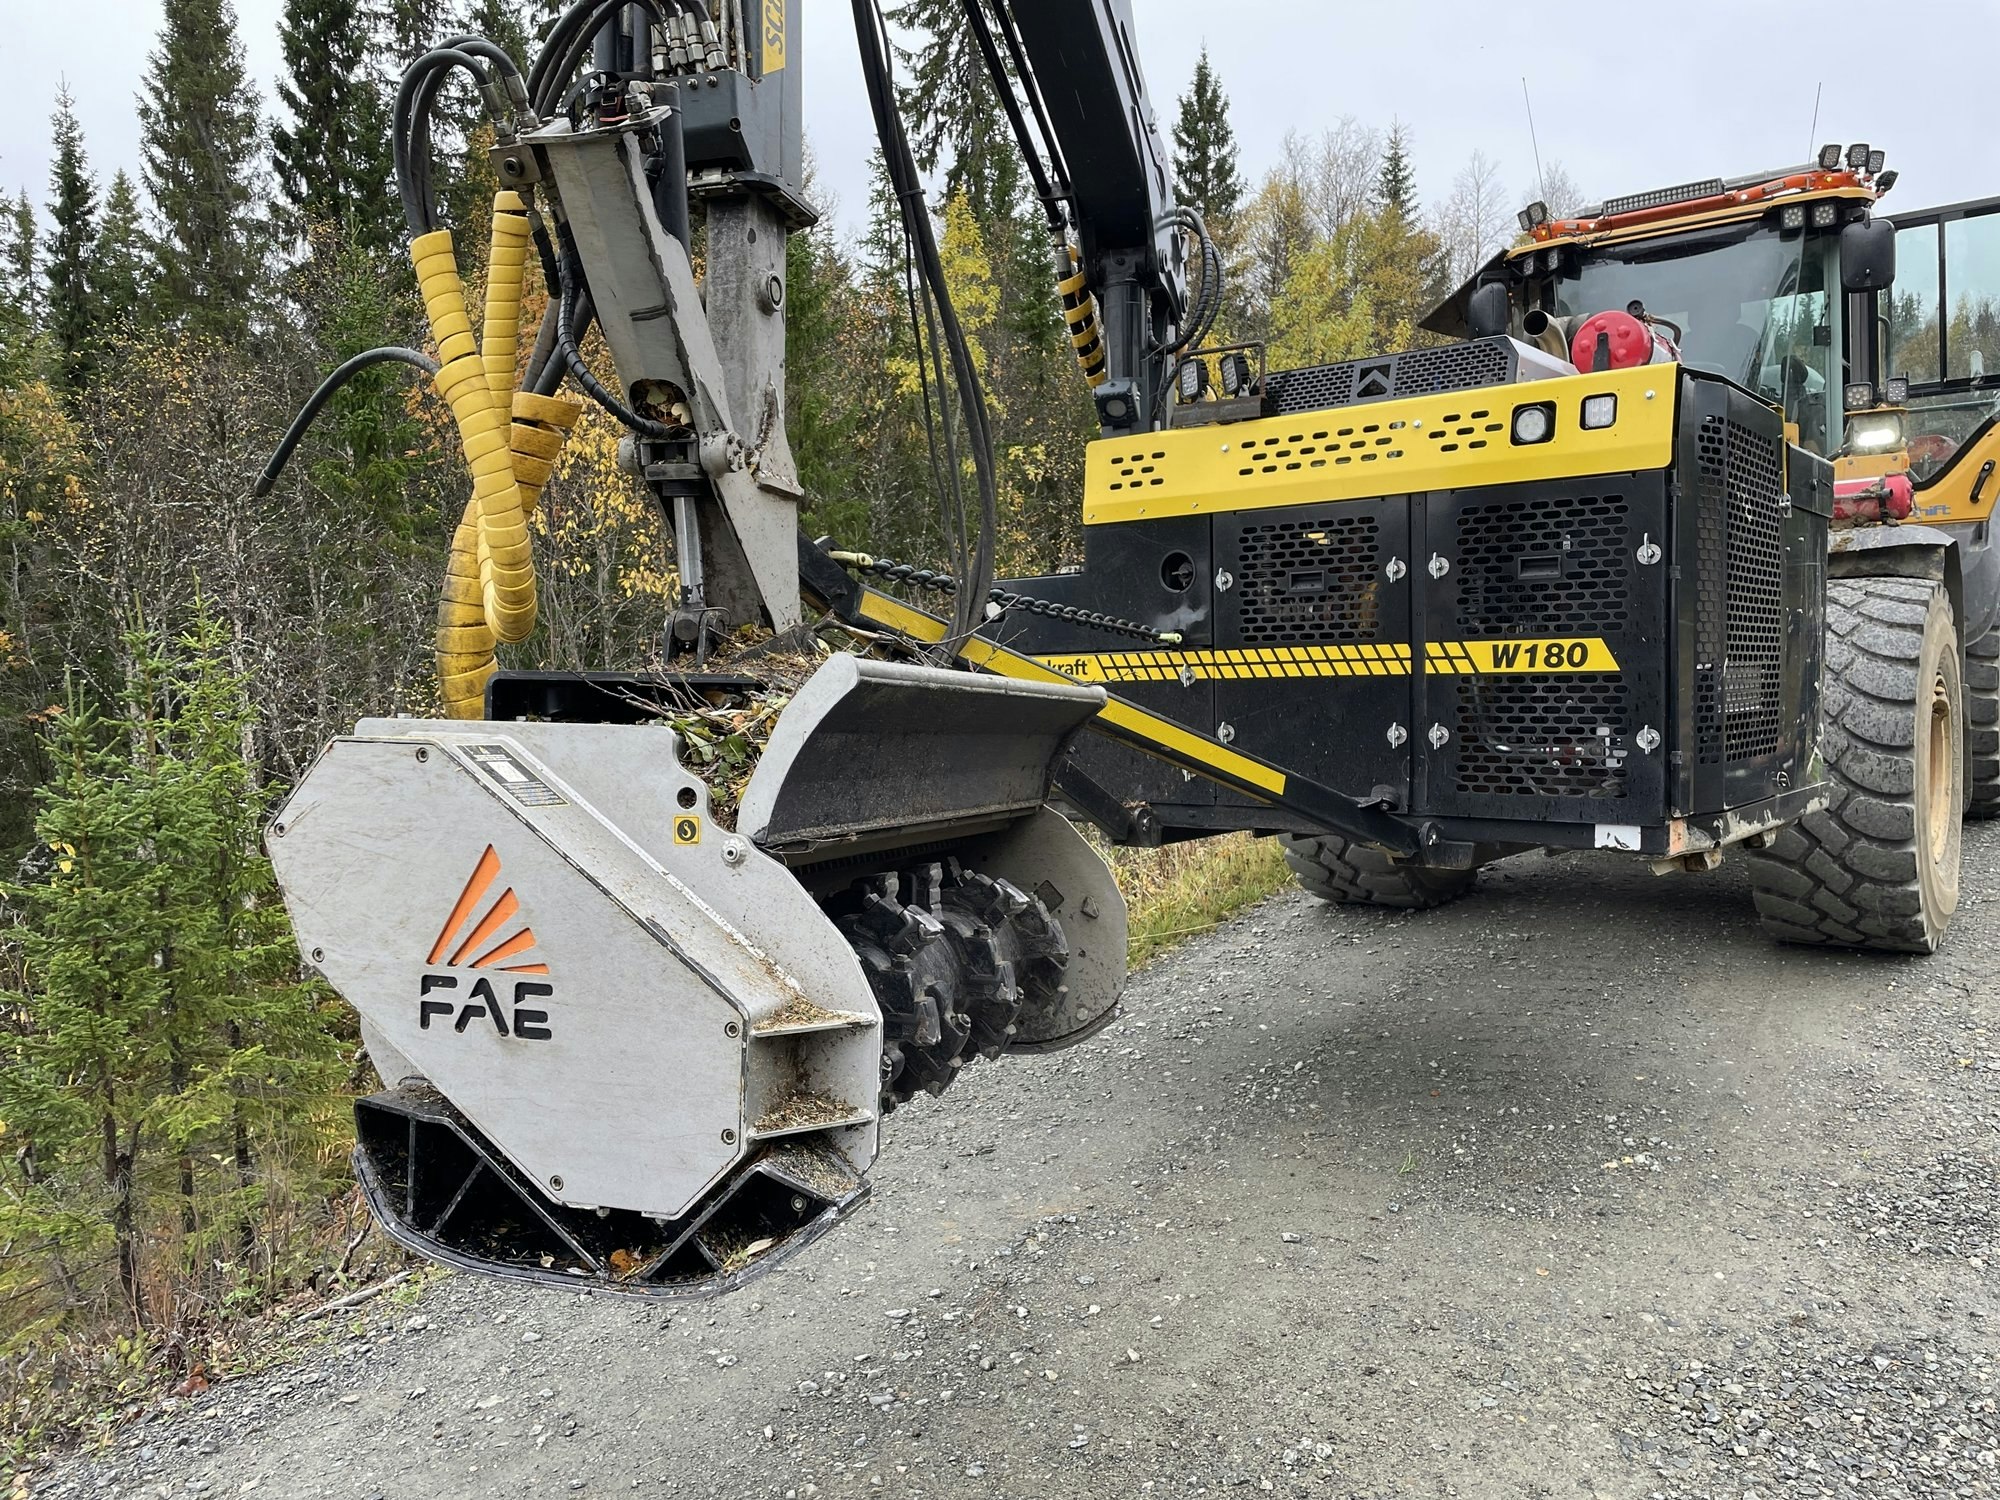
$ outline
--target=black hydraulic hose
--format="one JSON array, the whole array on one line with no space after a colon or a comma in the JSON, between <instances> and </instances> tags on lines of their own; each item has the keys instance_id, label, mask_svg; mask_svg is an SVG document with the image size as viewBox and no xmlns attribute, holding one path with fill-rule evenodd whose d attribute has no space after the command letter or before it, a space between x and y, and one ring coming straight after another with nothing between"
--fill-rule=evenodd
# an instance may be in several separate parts
<instances>
[{"instance_id":1,"label":"black hydraulic hose","mask_svg":"<svg viewBox=\"0 0 2000 1500\"><path fill-rule=\"evenodd\" d=\"M1033 138L986 15L983 0L962 0L962 7L983 57L994 89L1006 114L1044 210L1052 233L1061 234L1066 229L1061 202L1043 162L1041 151Z\"/></svg>"},{"instance_id":2,"label":"black hydraulic hose","mask_svg":"<svg viewBox=\"0 0 2000 1500\"><path fill-rule=\"evenodd\" d=\"M1074 187L1037 78L1026 55L1025 46L1010 6L1012 0L990 0L1010 57L1040 132L1057 195L1067 201L1074 199Z\"/></svg>"},{"instance_id":3,"label":"black hydraulic hose","mask_svg":"<svg viewBox=\"0 0 2000 1500\"><path fill-rule=\"evenodd\" d=\"M392 110L392 147L397 182L407 223L413 238L435 230L435 205L430 192L428 107L449 68L462 66L483 89L488 75L473 54L458 48L438 48L419 56L404 73Z\"/></svg>"},{"instance_id":4,"label":"black hydraulic hose","mask_svg":"<svg viewBox=\"0 0 2000 1500\"><path fill-rule=\"evenodd\" d=\"M575 315L581 267L573 249L565 245L558 308L556 347L566 365L570 375L590 398L629 429L643 436L659 440L670 440L682 435L683 431L644 416L629 407L599 381L582 357L575 333Z\"/></svg>"},{"instance_id":5,"label":"black hydraulic hose","mask_svg":"<svg viewBox=\"0 0 2000 1500\"><path fill-rule=\"evenodd\" d=\"M528 85L535 112L545 117L556 112L561 92L575 72L597 33L607 26L616 26L626 4L638 3L656 23L665 24L659 0L579 0L555 24L531 70Z\"/></svg>"},{"instance_id":6,"label":"black hydraulic hose","mask_svg":"<svg viewBox=\"0 0 2000 1500\"><path fill-rule=\"evenodd\" d=\"M957 605L955 625L959 636L969 637L982 621L984 602L994 583L998 522L998 501L991 432L983 385L950 295L921 181L892 92L886 41L887 28L877 0L853 0L858 42L884 160L941 331L942 341L951 354L962 414L967 427L981 502L977 545Z\"/></svg>"},{"instance_id":7,"label":"black hydraulic hose","mask_svg":"<svg viewBox=\"0 0 2000 1500\"><path fill-rule=\"evenodd\" d=\"M375 366L387 363L401 363L435 377L440 367L437 361L417 350L394 346L374 349L355 356L342 364L325 379L294 419L253 490L253 497L260 499L268 496L313 423L338 391L357 375Z\"/></svg>"},{"instance_id":8,"label":"black hydraulic hose","mask_svg":"<svg viewBox=\"0 0 2000 1500\"><path fill-rule=\"evenodd\" d=\"M506 77L518 78L522 76L518 64L506 50L487 38L471 33L461 33L445 39L439 43L439 47L461 50L479 55L494 63Z\"/></svg>"}]
</instances>

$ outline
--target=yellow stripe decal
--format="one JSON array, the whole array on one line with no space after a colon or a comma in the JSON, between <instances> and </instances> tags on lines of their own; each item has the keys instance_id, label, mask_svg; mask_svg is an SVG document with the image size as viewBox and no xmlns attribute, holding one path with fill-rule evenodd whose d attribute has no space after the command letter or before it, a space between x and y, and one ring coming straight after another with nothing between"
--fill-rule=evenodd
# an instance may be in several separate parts
<instances>
[{"instance_id":1,"label":"yellow stripe decal","mask_svg":"<svg viewBox=\"0 0 2000 1500\"><path fill-rule=\"evenodd\" d=\"M1072 680L1094 683L1174 680L1185 671L1193 680L1228 681L1298 678L1407 677L1413 670L1412 650L1406 643L1224 651L1198 650L1133 653L1078 653L1037 658L1041 665ZM1538 638L1521 640L1430 642L1425 647L1425 669L1439 675L1488 675L1616 673L1623 669L1604 638Z\"/></svg>"}]
</instances>

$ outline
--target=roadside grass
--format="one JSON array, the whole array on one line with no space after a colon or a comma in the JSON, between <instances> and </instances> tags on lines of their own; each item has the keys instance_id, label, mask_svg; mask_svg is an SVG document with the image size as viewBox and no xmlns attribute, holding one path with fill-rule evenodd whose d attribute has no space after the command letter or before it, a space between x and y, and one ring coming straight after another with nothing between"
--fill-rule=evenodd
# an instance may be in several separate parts
<instances>
[{"instance_id":1,"label":"roadside grass","mask_svg":"<svg viewBox=\"0 0 2000 1500\"><path fill-rule=\"evenodd\" d=\"M1154 850L1111 849L1104 852L1127 899L1130 930L1127 961L1133 970L1186 939L1212 930L1236 913L1282 890L1291 879L1277 839L1238 834L1174 845Z\"/></svg>"}]
</instances>

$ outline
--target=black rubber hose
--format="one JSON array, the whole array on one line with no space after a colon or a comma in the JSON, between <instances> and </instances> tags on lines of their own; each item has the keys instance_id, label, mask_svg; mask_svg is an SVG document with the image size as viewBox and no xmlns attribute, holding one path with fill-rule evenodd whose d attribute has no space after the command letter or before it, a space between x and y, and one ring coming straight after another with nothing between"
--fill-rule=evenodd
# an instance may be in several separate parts
<instances>
[{"instance_id":1,"label":"black rubber hose","mask_svg":"<svg viewBox=\"0 0 2000 1500\"><path fill-rule=\"evenodd\" d=\"M615 26L626 4L637 3L658 23L665 24L659 0L578 0L552 27L548 39L530 71L528 86L535 111L544 118L556 112L559 96L587 52L596 33L608 25Z\"/></svg>"},{"instance_id":2,"label":"black rubber hose","mask_svg":"<svg viewBox=\"0 0 2000 1500\"><path fill-rule=\"evenodd\" d=\"M983 621L983 603L994 583L998 522L997 478L984 388L950 295L928 210L923 181L915 165L894 96L888 58L887 28L877 0L853 0L858 43L885 165L902 210L906 234L914 246L924 282L937 315L943 342L950 354L979 489L980 509L978 536L964 591L957 600L956 633L970 637Z\"/></svg>"},{"instance_id":3,"label":"black rubber hose","mask_svg":"<svg viewBox=\"0 0 2000 1500\"><path fill-rule=\"evenodd\" d=\"M482 88L488 77L473 54L457 48L437 48L419 57L404 71L392 112L392 146L397 185L412 238L435 230L435 206L429 190L430 177L428 121L428 105L450 67L463 67ZM420 99L426 106L419 112Z\"/></svg>"},{"instance_id":4,"label":"black rubber hose","mask_svg":"<svg viewBox=\"0 0 2000 1500\"><path fill-rule=\"evenodd\" d=\"M574 331L576 304L581 268L574 250L565 245L556 336L556 346L573 378L586 395L630 430L657 440L669 440L681 435L681 431L640 414L625 404L596 377L582 357Z\"/></svg>"},{"instance_id":5,"label":"black rubber hose","mask_svg":"<svg viewBox=\"0 0 2000 1500\"><path fill-rule=\"evenodd\" d=\"M366 351L346 361L326 378L294 419L253 490L253 497L260 499L267 497L313 423L338 391L357 375L375 366L387 363L401 363L435 377L440 367L437 361L417 350L391 346Z\"/></svg>"},{"instance_id":6,"label":"black rubber hose","mask_svg":"<svg viewBox=\"0 0 2000 1500\"><path fill-rule=\"evenodd\" d=\"M1043 205L1049 228L1053 234L1065 233L1065 222L1059 197L1043 161L1041 151L1033 136L985 13L984 0L962 0L962 10L969 22L983 58L995 93L1008 119L1019 149L1031 176L1036 194Z\"/></svg>"}]
</instances>

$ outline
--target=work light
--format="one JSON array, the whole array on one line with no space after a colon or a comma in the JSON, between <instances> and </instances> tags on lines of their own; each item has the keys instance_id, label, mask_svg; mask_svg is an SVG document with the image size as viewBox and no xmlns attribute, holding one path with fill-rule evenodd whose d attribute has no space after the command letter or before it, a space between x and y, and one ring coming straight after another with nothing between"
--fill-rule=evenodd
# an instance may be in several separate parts
<instances>
[{"instance_id":1,"label":"work light","mask_svg":"<svg viewBox=\"0 0 2000 1500\"><path fill-rule=\"evenodd\" d=\"M1512 436L1514 444L1524 446L1545 443L1552 438L1554 430L1554 407L1546 402L1518 407L1513 415Z\"/></svg>"}]
</instances>

